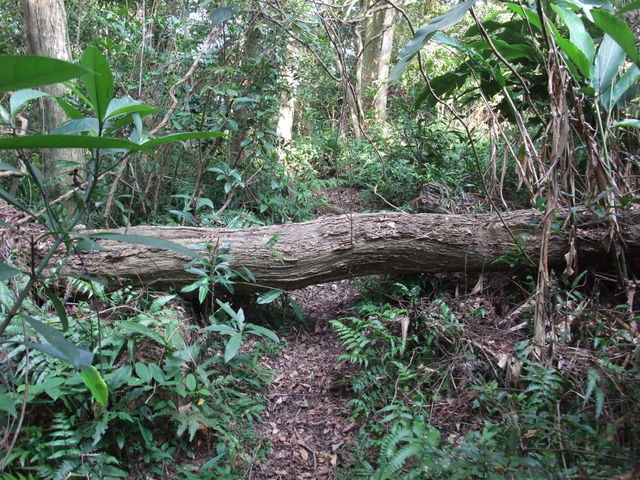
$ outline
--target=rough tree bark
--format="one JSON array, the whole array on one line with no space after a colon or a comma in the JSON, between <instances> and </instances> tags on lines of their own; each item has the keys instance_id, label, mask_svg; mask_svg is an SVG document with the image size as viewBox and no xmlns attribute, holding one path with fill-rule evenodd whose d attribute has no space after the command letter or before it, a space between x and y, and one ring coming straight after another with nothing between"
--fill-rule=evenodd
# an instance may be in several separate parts
<instances>
[{"instance_id":1,"label":"rough tree bark","mask_svg":"<svg viewBox=\"0 0 640 480\"><path fill-rule=\"evenodd\" d=\"M477 272L509 269L511 265L497 260L506 256L516 265L525 266L537 260L540 234L535 224L541 214L533 209L502 214L502 221L497 214L456 215L379 213L346 215L318 219L310 222L234 230L187 227L134 227L117 232L157 237L186 246L210 244L233 255L232 268L246 267L253 273L260 287L294 289L317 283L371 274L414 272ZM188 259L172 252L134 244L100 240L107 250L87 252L81 256L73 255L64 267L63 275L86 275L115 279L117 283L140 285L169 285L180 287L196 279L183 268ZM586 214L579 214L577 246L579 254L588 261L607 259L602 240L606 234L604 222L594 220ZM549 247L550 265L562 265L568 247L566 235L558 233L552 236ZM640 230L636 217L627 223L625 232L630 246L629 258L639 258ZM517 237L526 255L518 251L512 235ZM247 285L248 290L261 288Z\"/></svg>"},{"instance_id":2,"label":"rough tree bark","mask_svg":"<svg viewBox=\"0 0 640 480\"><path fill-rule=\"evenodd\" d=\"M363 101L364 108L373 110L375 120L383 125L386 121L387 115L387 97L388 87L386 83L389 73L394 39L396 10L391 4L376 0L361 0L361 8L366 13L361 27L362 54L359 62L358 71L360 78L358 79L359 93ZM395 6L401 8L404 0L395 2Z\"/></svg>"},{"instance_id":3,"label":"rough tree bark","mask_svg":"<svg viewBox=\"0 0 640 480\"><path fill-rule=\"evenodd\" d=\"M61 59L67 61L72 61L67 30L67 19L63 0L22 0L26 30L29 47L33 54ZM47 149L43 151L44 175L47 181L57 180L60 185L49 185L48 192L53 195L57 195L72 186L72 177L67 173L75 167L69 166L62 168L58 165L64 162L73 162L81 170L83 166L84 152L80 149ZM43 133L49 133L68 119L66 115L53 97L67 93L68 89L61 84L56 84L40 88L52 96L41 98L43 127Z\"/></svg>"}]
</instances>

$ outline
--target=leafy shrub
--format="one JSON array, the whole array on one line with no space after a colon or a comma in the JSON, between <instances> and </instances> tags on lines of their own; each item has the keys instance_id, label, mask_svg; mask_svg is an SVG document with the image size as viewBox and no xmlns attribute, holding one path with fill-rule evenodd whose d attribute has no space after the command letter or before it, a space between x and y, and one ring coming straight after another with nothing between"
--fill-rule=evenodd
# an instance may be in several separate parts
<instances>
[{"instance_id":1,"label":"leafy shrub","mask_svg":"<svg viewBox=\"0 0 640 480\"><path fill-rule=\"evenodd\" d=\"M640 384L631 381L638 368L622 369L605 360L587 371L586 381L578 375L530 360L530 345L525 341L515 344L513 355L524 365L517 389L503 384L504 379L497 375L496 366L486 368L473 351L476 333L467 333L462 321L463 316L442 300L428 301L421 298L418 284L397 284L392 292L404 308L398 308L383 302L366 300L357 306L358 316L331 321L347 352L340 359L356 364L360 370L351 380L354 397L350 402L354 414L362 423L358 441L353 450L358 459L354 467L342 472L344 478L382 479L403 478L437 479L565 478L573 476L611 476L628 470L630 464L623 459L633 457L634 442L626 438L637 434L637 426L623 426L615 421L623 412L603 420L607 396L614 393L604 378L617 378L618 386L628 383L628 392L640 392ZM452 425L439 419L437 412L448 405L454 409L469 410L469 422L458 420ZM410 322L409 332L402 336L402 322ZM627 404L624 410L628 415L633 407ZM612 442L611 437L618 435L619 441ZM609 403L612 409L620 400Z\"/></svg>"},{"instance_id":2,"label":"leafy shrub","mask_svg":"<svg viewBox=\"0 0 640 480\"><path fill-rule=\"evenodd\" d=\"M96 366L101 372L109 389L109 404L106 408L93 401L72 367L32 349L26 350L22 329L12 324L2 348L7 359L0 367L14 393L5 392L1 399L18 402L19 393L30 385L24 428L7 466L15 474L33 472L40 478L64 478L71 473L97 478L122 478L137 474L132 464L164 476L187 457L211 448L218 452L205 469L211 471L234 469L247 458L242 456L243 449L253 441L248 425L258 420L264 406L258 393L269 381L269 372L259 366L257 353L235 351L232 358L221 354L225 347L225 340L211 329L184 326L178 315L173 295L144 297L133 291L123 290L108 294L81 281L76 281L79 290L84 288L94 305L99 302L102 312L110 312L108 321L99 319L88 303L82 301L77 304L75 318L70 319L66 336L75 343L95 352L98 359ZM43 321L57 323L57 318L43 315L36 305L30 306ZM260 335L274 336L268 329L247 324L248 328ZM16 412L3 412L3 424L18 416ZM4 299L12 294L4 290Z\"/></svg>"}]
</instances>

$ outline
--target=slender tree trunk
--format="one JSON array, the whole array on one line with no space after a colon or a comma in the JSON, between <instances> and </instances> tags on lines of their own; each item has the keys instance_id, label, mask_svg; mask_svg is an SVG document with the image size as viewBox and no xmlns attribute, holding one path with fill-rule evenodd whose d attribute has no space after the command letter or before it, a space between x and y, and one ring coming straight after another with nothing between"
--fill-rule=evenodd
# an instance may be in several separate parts
<instances>
[{"instance_id":1,"label":"slender tree trunk","mask_svg":"<svg viewBox=\"0 0 640 480\"><path fill-rule=\"evenodd\" d=\"M294 119L296 100L296 89L298 82L296 78L296 74L298 67L298 50L295 44L291 43L288 48L289 59L283 71L283 82L285 86L285 91L279 111L279 115L277 127L277 133L284 143L288 143L292 140Z\"/></svg>"},{"instance_id":2,"label":"slender tree trunk","mask_svg":"<svg viewBox=\"0 0 640 480\"><path fill-rule=\"evenodd\" d=\"M395 30L396 9L382 0L362 0L361 7L366 16L360 28L359 36L362 47L360 56L359 79L360 95L363 100L364 108L373 111L376 122L385 124L387 116L387 96L388 88L386 83L389 73ZM395 4L402 7L403 1L399 1Z\"/></svg>"},{"instance_id":3,"label":"slender tree trunk","mask_svg":"<svg viewBox=\"0 0 640 480\"><path fill-rule=\"evenodd\" d=\"M246 159L245 142L248 138L250 127L252 121L249 105L245 103L234 109L230 117L237 125L237 130L232 133L229 143L228 164L231 166L244 166ZM252 25L246 35L243 54L241 62L242 67L249 67L255 64L257 54L259 53L261 46L260 40L261 34L259 30L256 26ZM244 84L248 84L247 79Z\"/></svg>"},{"instance_id":4,"label":"slender tree trunk","mask_svg":"<svg viewBox=\"0 0 640 480\"><path fill-rule=\"evenodd\" d=\"M71 61L70 45L67 30L67 18L63 0L23 0L23 5L27 37L30 50L33 54L43 56L52 57L67 61ZM70 173L74 166L59 167L62 162L74 162L79 170L83 168L84 152L80 149L47 149L42 152L44 166L43 171L45 178L49 185L48 191L49 195L55 195L69 189L72 185L72 179ZM40 88L52 96L41 98L43 128L43 133L49 133L67 120L66 115L53 97L66 93L67 89L61 83ZM58 184L52 184L53 180L57 180Z\"/></svg>"}]
</instances>

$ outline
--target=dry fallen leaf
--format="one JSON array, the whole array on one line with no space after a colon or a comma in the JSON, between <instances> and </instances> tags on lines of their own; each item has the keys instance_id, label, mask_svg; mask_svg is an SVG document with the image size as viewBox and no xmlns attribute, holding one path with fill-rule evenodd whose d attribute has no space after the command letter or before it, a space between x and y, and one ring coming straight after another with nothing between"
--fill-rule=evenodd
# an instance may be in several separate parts
<instances>
[{"instance_id":1,"label":"dry fallen leaf","mask_svg":"<svg viewBox=\"0 0 640 480\"><path fill-rule=\"evenodd\" d=\"M300 448L299 453L301 457L304 461L307 461L309 457L307 450L303 448Z\"/></svg>"},{"instance_id":2,"label":"dry fallen leaf","mask_svg":"<svg viewBox=\"0 0 640 480\"><path fill-rule=\"evenodd\" d=\"M353 429L356 424L354 421L352 421L341 429L342 433L345 433Z\"/></svg>"}]
</instances>

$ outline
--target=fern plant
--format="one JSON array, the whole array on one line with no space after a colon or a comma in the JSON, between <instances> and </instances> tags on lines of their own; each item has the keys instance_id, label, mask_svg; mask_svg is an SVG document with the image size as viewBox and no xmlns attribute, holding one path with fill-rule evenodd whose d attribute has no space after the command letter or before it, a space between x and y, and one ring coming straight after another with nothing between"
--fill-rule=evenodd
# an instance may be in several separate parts
<instances>
[{"instance_id":1,"label":"fern plant","mask_svg":"<svg viewBox=\"0 0 640 480\"><path fill-rule=\"evenodd\" d=\"M406 479L419 478L424 472L423 467L425 462L430 463L438 458L438 448L440 441L440 432L435 428L427 427L422 419L418 417L411 426L395 425L389 434L385 436L381 444L378 468L373 478L377 480L387 480L401 477L398 472L403 469L401 478Z\"/></svg>"},{"instance_id":2,"label":"fern plant","mask_svg":"<svg viewBox=\"0 0 640 480\"><path fill-rule=\"evenodd\" d=\"M602 413L604 407L605 393L602 387L603 379L596 369L590 368L587 373L587 378L586 389L584 395L583 407L588 402L592 395L593 395L595 403L595 419L599 418Z\"/></svg>"},{"instance_id":3,"label":"fern plant","mask_svg":"<svg viewBox=\"0 0 640 480\"><path fill-rule=\"evenodd\" d=\"M526 374L521 379L529 383L523 393L528 394L528 402L530 406L537 410L543 410L552 411L564 388L564 379L555 368L544 366L538 363L533 362L529 362L525 367Z\"/></svg>"},{"instance_id":4,"label":"fern plant","mask_svg":"<svg viewBox=\"0 0 640 480\"><path fill-rule=\"evenodd\" d=\"M390 333L386 325L376 316L371 316L366 319L351 317L329 321L348 352L340 356L338 360L345 360L364 368L379 364L388 358L394 356L399 353L400 339Z\"/></svg>"}]
</instances>

